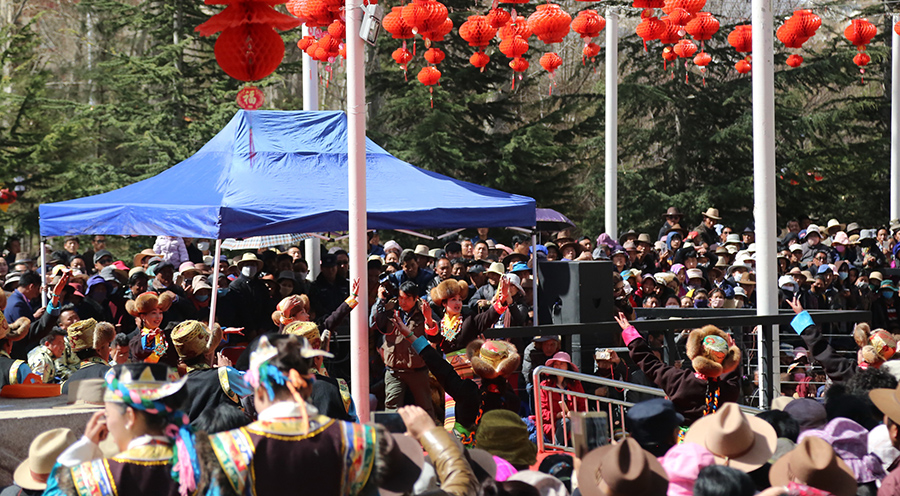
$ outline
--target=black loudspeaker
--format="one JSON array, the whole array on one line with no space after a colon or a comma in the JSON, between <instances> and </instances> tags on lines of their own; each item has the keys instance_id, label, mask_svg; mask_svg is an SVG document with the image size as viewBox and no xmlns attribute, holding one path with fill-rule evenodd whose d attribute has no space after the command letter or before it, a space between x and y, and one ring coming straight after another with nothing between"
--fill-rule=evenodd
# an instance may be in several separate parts
<instances>
[{"instance_id":1,"label":"black loudspeaker","mask_svg":"<svg viewBox=\"0 0 900 496\"><path fill-rule=\"evenodd\" d=\"M540 324L570 324L612 321L614 313L612 275L614 269L610 261L555 261L553 262L540 262L538 266L539 277L538 296L538 318ZM599 333L585 333L571 336L572 361L583 370L582 363L591 365L585 373L592 373L593 355L594 348L600 346L611 347L615 336L604 336Z\"/></svg>"}]
</instances>

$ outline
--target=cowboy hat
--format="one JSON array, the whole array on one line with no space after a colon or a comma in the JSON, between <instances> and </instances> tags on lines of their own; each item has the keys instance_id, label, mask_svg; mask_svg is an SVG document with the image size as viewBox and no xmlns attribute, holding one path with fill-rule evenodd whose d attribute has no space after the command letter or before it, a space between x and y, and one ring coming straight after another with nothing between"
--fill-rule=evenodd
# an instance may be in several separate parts
<instances>
[{"instance_id":1,"label":"cowboy hat","mask_svg":"<svg viewBox=\"0 0 900 496\"><path fill-rule=\"evenodd\" d=\"M515 252L505 256L502 260L502 263L505 268L509 268L512 262L528 262L528 256L520 253Z\"/></svg>"},{"instance_id":2,"label":"cowboy hat","mask_svg":"<svg viewBox=\"0 0 900 496\"><path fill-rule=\"evenodd\" d=\"M835 496L854 496L857 491L857 481L850 468L835 452L831 445L823 439L813 436L807 436L800 441L795 448L783 456L773 464L769 472L769 480L773 486L783 486L791 482L799 482L815 488L823 490Z\"/></svg>"},{"instance_id":3,"label":"cowboy hat","mask_svg":"<svg viewBox=\"0 0 900 496\"><path fill-rule=\"evenodd\" d=\"M676 232L681 234L683 238L687 236L687 231L683 228L680 226L681 225L677 223L670 227L666 233L667 235L672 232Z\"/></svg>"},{"instance_id":4,"label":"cowboy hat","mask_svg":"<svg viewBox=\"0 0 900 496\"><path fill-rule=\"evenodd\" d=\"M48 480L51 470L60 454L76 442L77 438L70 428L57 428L40 433L30 444L28 458L18 465L14 473L14 482L23 489L35 491L46 489Z\"/></svg>"},{"instance_id":5,"label":"cowboy hat","mask_svg":"<svg viewBox=\"0 0 900 496\"><path fill-rule=\"evenodd\" d=\"M829 234L833 234L838 231L842 231L846 228L845 224L840 223L835 219L830 219L826 226L826 230Z\"/></svg>"},{"instance_id":6,"label":"cowboy hat","mask_svg":"<svg viewBox=\"0 0 900 496\"><path fill-rule=\"evenodd\" d=\"M714 455L717 464L729 466L746 472L750 472L764 465L772 455L776 447L777 435L773 427L766 421L757 417L744 414L736 403L725 403L717 412L697 420L686 434L685 441L702 445Z\"/></svg>"},{"instance_id":7,"label":"cowboy hat","mask_svg":"<svg viewBox=\"0 0 900 496\"><path fill-rule=\"evenodd\" d=\"M755 274L748 272L744 272L739 281L735 281L739 284L752 285L756 285Z\"/></svg>"},{"instance_id":8,"label":"cowboy hat","mask_svg":"<svg viewBox=\"0 0 900 496\"><path fill-rule=\"evenodd\" d=\"M623 442L598 448L585 455L578 471L579 488L584 496L602 496L630 494L644 496L666 496L668 485L668 477L663 467L656 457L641 448L637 441L632 438L626 438Z\"/></svg>"},{"instance_id":9,"label":"cowboy hat","mask_svg":"<svg viewBox=\"0 0 900 496\"><path fill-rule=\"evenodd\" d=\"M882 388L874 389L869 392L869 397L878 409L896 423L900 423L900 385L895 389Z\"/></svg>"},{"instance_id":10,"label":"cowboy hat","mask_svg":"<svg viewBox=\"0 0 900 496\"><path fill-rule=\"evenodd\" d=\"M133 267L141 266L146 258L158 257L162 256L153 251L152 249L144 249L139 253L134 256L133 261Z\"/></svg>"},{"instance_id":11,"label":"cowboy hat","mask_svg":"<svg viewBox=\"0 0 900 496\"><path fill-rule=\"evenodd\" d=\"M429 258L435 258L429 254L429 246L422 244L417 244L414 250L414 255L421 256Z\"/></svg>"},{"instance_id":12,"label":"cowboy hat","mask_svg":"<svg viewBox=\"0 0 900 496\"><path fill-rule=\"evenodd\" d=\"M240 267L243 265L252 263L256 265L258 270L261 270L263 266L263 261L258 259L255 253L244 253L240 260L237 262L237 266Z\"/></svg>"},{"instance_id":13,"label":"cowboy hat","mask_svg":"<svg viewBox=\"0 0 900 496\"><path fill-rule=\"evenodd\" d=\"M653 244L653 242L649 234L647 233L642 233L638 236L637 241L639 245L640 243Z\"/></svg>"},{"instance_id":14,"label":"cowboy hat","mask_svg":"<svg viewBox=\"0 0 900 496\"><path fill-rule=\"evenodd\" d=\"M702 214L704 217L708 217L714 220L721 220L718 209L710 207Z\"/></svg>"},{"instance_id":15,"label":"cowboy hat","mask_svg":"<svg viewBox=\"0 0 900 496\"><path fill-rule=\"evenodd\" d=\"M672 216L676 216L683 217L683 215L677 207L669 207L666 212L661 216L663 217Z\"/></svg>"}]
</instances>

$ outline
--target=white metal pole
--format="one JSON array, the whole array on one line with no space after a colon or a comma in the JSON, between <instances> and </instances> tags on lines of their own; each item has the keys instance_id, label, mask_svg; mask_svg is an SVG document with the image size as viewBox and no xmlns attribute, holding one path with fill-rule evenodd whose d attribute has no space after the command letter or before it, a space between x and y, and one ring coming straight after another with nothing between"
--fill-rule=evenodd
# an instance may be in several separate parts
<instances>
[{"instance_id":1,"label":"white metal pole","mask_svg":"<svg viewBox=\"0 0 900 496\"><path fill-rule=\"evenodd\" d=\"M775 156L774 69L772 0L752 0L752 55L753 61L752 78L754 191L754 207L756 242L758 247L756 266L757 314L761 316L777 314L777 267L776 263ZM763 342L760 335L758 361L761 392L760 396L761 408L768 408L771 399L764 394L763 347L772 344ZM779 375L774 373L773 387L777 385ZM772 333L774 338L778 331L776 326ZM778 357L777 350L773 350L773 356Z\"/></svg>"},{"instance_id":2,"label":"white metal pole","mask_svg":"<svg viewBox=\"0 0 900 496\"><path fill-rule=\"evenodd\" d=\"M218 287L218 283L220 271L221 245L221 239L217 239L216 242L214 258L214 269L213 273L214 275L211 292L210 307L209 319L208 323L211 329L214 326L216 314L217 301Z\"/></svg>"},{"instance_id":3,"label":"white metal pole","mask_svg":"<svg viewBox=\"0 0 900 496\"><path fill-rule=\"evenodd\" d=\"M40 273L41 275L41 295L42 307L46 307L48 302L48 296L47 292L48 286L48 275L46 272L46 246L44 237L40 237L40 263L41 269Z\"/></svg>"},{"instance_id":4,"label":"white metal pole","mask_svg":"<svg viewBox=\"0 0 900 496\"><path fill-rule=\"evenodd\" d=\"M303 111L319 111L319 98L318 93L319 85L317 65L317 61L314 60L305 53L302 54L302 65ZM318 275L320 270L320 247L321 241L317 238L311 238L304 241L304 257L308 265L308 280L314 281ZM309 35L309 29L304 23L302 26L302 35L305 36Z\"/></svg>"},{"instance_id":5,"label":"white metal pole","mask_svg":"<svg viewBox=\"0 0 900 496\"><path fill-rule=\"evenodd\" d=\"M605 89L606 93L605 110L605 232L614 239L618 238L617 233L617 112L618 44L618 16L610 7L606 9L606 23Z\"/></svg>"},{"instance_id":6,"label":"white metal pole","mask_svg":"<svg viewBox=\"0 0 900 496\"><path fill-rule=\"evenodd\" d=\"M317 62L304 52L302 56L302 67L303 109L305 111L315 111L319 110L319 99L318 94L319 84L318 77ZM302 26L302 36L306 36L310 34L309 29L304 23Z\"/></svg>"},{"instance_id":7,"label":"white metal pole","mask_svg":"<svg viewBox=\"0 0 900 496\"><path fill-rule=\"evenodd\" d=\"M348 183L349 203L348 207L350 274L351 280L359 280L359 297L362 302L357 310L351 313L351 390L360 421L367 422L369 415L368 332L367 293L367 255L366 151L365 48L363 39L358 35L363 11L359 2L355 0L346 0L347 101L348 131Z\"/></svg>"},{"instance_id":8,"label":"white metal pole","mask_svg":"<svg viewBox=\"0 0 900 496\"><path fill-rule=\"evenodd\" d=\"M892 50L891 105L891 153L890 158L891 162L890 211L890 219L900 219L900 36L892 28ZM894 14L892 24L900 23L900 15Z\"/></svg>"},{"instance_id":9,"label":"white metal pole","mask_svg":"<svg viewBox=\"0 0 900 496\"><path fill-rule=\"evenodd\" d=\"M537 237L536 233L532 233L531 245L532 247L532 288L533 294L532 298L533 318L533 326L538 326L538 263L539 259L537 255Z\"/></svg>"}]
</instances>

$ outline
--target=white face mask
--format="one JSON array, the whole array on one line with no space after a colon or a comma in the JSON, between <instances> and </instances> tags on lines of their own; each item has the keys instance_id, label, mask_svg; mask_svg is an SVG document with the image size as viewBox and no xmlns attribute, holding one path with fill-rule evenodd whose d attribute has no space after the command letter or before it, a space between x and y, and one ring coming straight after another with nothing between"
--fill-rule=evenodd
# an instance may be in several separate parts
<instances>
[{"instance_id":1,"label":"white face mask","mask_svg":"<svg viewBox=\"0 0 900 496\"><path fill-rule=\"evenodd\" d=\"M207 251L209 248L209 243L207 242L199 242L197 246L199 250L203 251Z\"/></svg>"},{"instance_id":2,"label":"white face mask","mask_svg":"<svg viewBox=\"0 0 900 496\"><path fill-rule=\"evenodd\" d=\"M241 272L245 277L252 278L257 274L257 267L254 265L245 265L245 266L241 268Z\"/></svg>"}]
</instances>

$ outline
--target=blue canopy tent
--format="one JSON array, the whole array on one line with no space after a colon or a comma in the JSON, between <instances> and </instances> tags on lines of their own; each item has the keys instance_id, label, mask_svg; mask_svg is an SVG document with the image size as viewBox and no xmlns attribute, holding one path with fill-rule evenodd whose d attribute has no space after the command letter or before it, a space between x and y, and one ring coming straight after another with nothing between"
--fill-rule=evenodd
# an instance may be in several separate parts
<instances>
[{"instance_id":1,"label":"blue canopy tent","mask_svg":"<svg viewBox=\"0 0 900 496\"><path fill-rule=\"evenodd\" d=\"M167 235L218 239L280 234L347 230L348 222L347 120L343 111L241 111L214 137L193 156L154 177L103 194L40 206L40 230L42 237L87 234L129 235ZM462 226L497 227L533 227L535 223L535 200L454 179L404 163L367 139L366 162L368 229L456 228Z\"/></svg>"}]
</instances>

